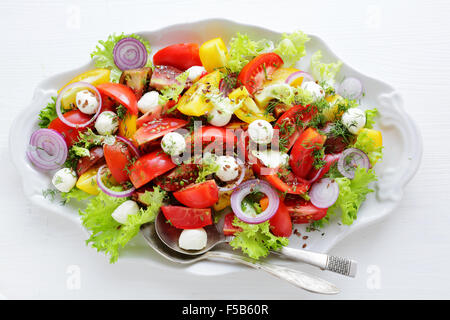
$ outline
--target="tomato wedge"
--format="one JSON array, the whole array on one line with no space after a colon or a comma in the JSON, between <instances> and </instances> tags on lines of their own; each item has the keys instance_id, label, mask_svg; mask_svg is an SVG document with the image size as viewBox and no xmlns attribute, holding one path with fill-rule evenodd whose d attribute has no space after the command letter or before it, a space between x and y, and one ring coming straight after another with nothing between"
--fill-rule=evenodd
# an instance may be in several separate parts
<instances>
[{"instance_id":1,"label":"tomato wedge","mask_svg":"<svg viewBox=\"0 0 450 320\"><path fill-rule=\"evenodd\" d=\"M314 152L322 148L324 143L326 139L326 136L320 134L317 129L310 127L303 132L297 140L294 145L292 149L289 162L293 172L300 178L306 178L308 174L313 167L314 159Z\"/></svg>"},{"instance_id":2,"label":"tomato wedge","mask_svg":"<svg viewBox=\"0 0 450 320\"><path fill-rule=\"evenodd\" d=\"M176 118L163 118L161 119L157 119L147 123L142 126L135 132L134 136L134 140L140 145L142 145L151 141L159 138L163 136L167 133L175 130L185 126L188 122L184 120Z\"/></svg>"},{"instance_id":3,"label":"tomato wedge","mask_svg":"<svg viewBox=\"0 0 450 320\"><path fill-rule=\"evenodd\" d=\"M327 213L327 208L319 208L315 207L312 203L301 198L297 199L291 198L285 198L285 204L293 223L296 224L300 224L309 223L313 221L319 220L325 217Z\"/></svg>"},{"instance_id":4,"label":"tomato wedge","mask_svg":"<svg viewBox=\"0 0 450 320\"><path fill-rule=\"evenodd\" d=\"M203 227L212 224L212 217L210 208L203 209L193 208L188 208L180 206L162 206L161 209L166 219L175 227L181 229L195 229Z\"/></svg>"},{"instance_id":5,"label":"tomato wedge","mask_svg":"<svg viewBox=\"0 0 450 320\"><path fill-rule=\"evenodd\" d=\"M277 54L272 52L262 54L256 57L252 60L243 68L239 74L238 79L239 82L246 87L247 90L251 95L262 87L264 82L272 75L274 71L281 67L283 64L283 59Z\"/></svg>"},{"instance_id":6,"label":"tomato wedge","mask_svg":"<svg viewBox=\"0 0 450 320\"><path fill-rule=\"evenodd\" d=\"M277 211L273 217L269 220L270 228L271 232L276 236L283 237L289 237L292 233L292 222L287 208L282 200L280 198L279 206ZM261 209L264 210L268 207L269 201L267 197L263 197L260 201Z\"/></svg>"},{"instance_id":7,"label":"tomato wedge","mask_svg":"<svg viewBox=\"0 0 450 320\"><path fill-rule=\"evenodd\" d=\"M311 106L295 105L283 114L276 122L273 129L278 129L279 137L279 141L286 141L286 144L283 146L289 151L293 145L303 131L303 129L308 122L317 114L317 107Z\"/></svg>"},{"instance_id":8,"label":"tomato wedge","mask_svg":"<svg viewBox=\"0 0 450 320\"><path fill-rule=\"evenodd\" d=\"M233 225L233 223L235 216L233 213L229 213L224 217L223 234L226 236L230 236L235 234L236 232L241 231L242 231L242 229Z\"/></svg>"},{"instance_id":9,"label":"tomato wedge","mask_svg":"<svg viewBox=\"0 0 450 320\"><path fill-rule=\"evenodd\" d=\"M79 132L83 132L88 128L93 127L94 123L86 127L80 128L74 128L69 126L62 122L59 118L56 118L49 124L48 128L55 130L63 135L69 149L73 144L79 140ZM82 124L88 122L92 116L83 113L78 110L73 110L65 113L63 115L65 119L74 124Z\"/></svg>"},{"instance_id":10,"label":"tomato wedge","mask_svg":"<svg viewBox=\"0 0 450 320\"><path fill-rule=\"evenodd\" d=\"M338 153L340 154L328 154L322 159L325 161L325 165L322 167L318 169L314 168L308 173L307 179L310 180L314 178L317 181L321 179L339 159L341 157L342 153ZM315 176L319 174L317 177Z\"/></svg>"},{"instance_id":11,"label":"tomato wedge","mask_svg":"<svg viewBox=\"0 0 450 320\"><path fill-rule=\"evenodd\" d=\"M133 161L134 156L124 142L116 140L112 145L105 144L103 147L103 151L106 163L111 173L115 180L119 183L123 183L129 180L129 167Z\"/></svg>"},{"instance_id":12,"label":"tomato wedge","mask_svg":"<svg viewBox=\"0 0 450 320\"><path fill-rule=\"evenodd\" d=\"M160 149L154 151L139 158L135 163L131 165L129 169L130 173L129 177L133 185L137 188L142 186L155 178L176 167L176 164L172 162L171 157Z\"/></svg>"},{"instance_id":13,"label":"tomato wedge","mask_svg":"<svg viewBox=\"0 0 450 320\"><path fill-rule=\"evenodd\" d=\"M198 44L194 43L181 43L179 44L174 44L166 47L156 52L153 57L153 61L154 65L162 65L171 66L184 71L188 69L193 66L202 66L199 54L199 48Z\"/></svg>"},{"instance_id":14,"label":"tomato wedge","mask_svg":"<svg viewBox=\"0 0 450 320\"><path fill-rule=\"evenodd\" d=\"M207 181L191 185L178 191L173 193L174 197L181 203L191 208L205 208L213 206L217 202L219 198L219 192L217 184L214 180L207 180Z\"/></svg>"},{"instance_id":15,"label":"tomato wedge","mask_svg":"<svg viewBox=\"0 0 450 320\"><path fill-rule=\"evenodd\" d=\"M80 158L77 163L76 171L78 176L80 176L87 171L92 167L99 164L104 163L104 155L103 148L100 146L95 146L89 150L90 154L89 156L85 156Z\"/></svg>"},{"instance_id":16,"label":"tomato wedge","mask_svg":"<svg viewBox=\"0 0 450 320\"><path fill-rule=\"evenodd\" d=\"M116 83L104 83L97 86L97 88L101 94L105 95L115 100L121 104L127 109L130 114L134 115L138 115L138 111L137 100L135 95L133 91L128 87L122 84Z\"/></svg>"},{"instance_id":17,"label":"tomato wedge","mask_svg":"<svg viewBox=\"0 0 450 320\"><path fill-rule=\"evenodd\" d=\"M210 126L202 126L194 131L191 137L192 141L194 141L196 148L201 148L206 145L214 142L222 144L223 147L227 149L233 149L236 142L237 142L237 138L233 131L222 127Z\"/></svg>"}]
</instances>

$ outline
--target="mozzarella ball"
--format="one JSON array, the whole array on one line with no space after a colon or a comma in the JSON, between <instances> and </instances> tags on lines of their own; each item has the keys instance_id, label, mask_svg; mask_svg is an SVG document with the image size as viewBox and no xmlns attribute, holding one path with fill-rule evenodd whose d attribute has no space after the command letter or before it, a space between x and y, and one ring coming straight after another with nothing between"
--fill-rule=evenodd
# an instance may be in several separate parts
<instances>
[{"instance_id":1,"label":"mozzarella ball","mask_svg":"<svg viewBox=\"0 0 450 320\"><path fill-rule=\"evenodd\" d=\"M358 134L361 129L365 126L366 120L366 116L364 111L358 108L349 108L342 116L342 122L352 134Z\"/></svg>"},{"instance_id":2,"label":"mozzarella ball","mask_svg":"<svg viewBox=\"0 0 450 320\"><path fill-rule=\"evenodd\" d=\"M314 100L318 100L325 97L325 92L323 88L318 84L316 82L310 81L306 81L308 82L303 82L301 85L301 89L303 89L306 91L307 91L313 96Z\"/></svg>"},{"instance_id":3,"label":"mozzarella ball","mask_svg":"<svg viewBox=\"0 0 450 320\"><path fill-rule=\"evenodd\" d=\"M219 156L216 161L216 162L219 166L219 170L215 173L217 177L221 180L225 182L231 181L237 178L240 172L239 169L239 165L234 157L230 156Z\"/></svg>"},{"instance_id":4,"label":"mozzarella ball","mask_svg":"<svg viewBox=\"0 0 450 320\"><path fill-rule=\"evenodd\" d=\"M129 215L134 215L138 213L139 211L139 207L135 201L131 200L127 200L120 205L115 209L111 215L113 219L122 224L126 223L127 220Z\"/></svg>"},{"instance_id":5,"label":"mozzarella ball","mask_svg":"<svg viewBox=\"0 0 450 320\"><path fill-rule=\"evenodd\" d=\"M155 110L156 107L159 106L159 93L156 91L152 91L145 93L138 102L138 107L139 111L145 114L146 113Z\"/></svg>"},{"instance_id":6,"label":"mozzarella ball","mask_svg":"<svg viewBox=\"0 0 450 320\"><path fill-rule=\"evenodd\" d=\"M184 137L180 134L176 132L172 132L165 134L161 141L161 146L164 152L172 156L176 156L182 154L185 150L186 146L186 142Z\"/></svg>"},{"instance_id":7,"label":"mozzarella ball","mask_svg":"<svg viewBox=\"0 0 450 320\"><path fill-rule=\"evenodd\" d=\"M264 120L255 120L249 125L248 130L249 138L253 141L259 144L267 144L271 142L274 134L274 130L272 126L268 121Z\"/></svg>"},{"instance_id":8,"label":"mozzarella ball","mask_svg":"<svg viewBox=\"0 0 450 320\"><path fill-rule=\"evenodd\" d=\"M207 235L206 231L202 228L197 228L199 229L186 229L182 231L179 237L179 247L186 250L200 250L206 247L207 241Z\"/></svg>"},{"instance_id":9,"label":"mozzarella ball","mask_svg":"<svg viewBox=\"0 0 450 320\"><path fill-rule=\"evenodd\" d=\"M186 70L187 74L188 72L188 76L187 80L193 82L197 81L202 75L202 74L206 73L206 69L202 66L193 66Z\"/></svg>"},{"instance_id":10,"label":"mozzarella ball","mask_svg":"<svg viewBox=\"0 0 450 320\"><path fill-rule=\"evenodd\" d=\"M74 170L70 168L63 168L56 172L52 178L52 182L56 189L62 192L69 192L75 185L77 181L77 176Z\"/></svg>"},{"instance_id":11,"label":"mozzarella ball","mask_svg":"<svg viewBox=\"0 0 450 320\"><path fill-rule=\"evenodd\" d=\"M76 103L77 107L82 113L89 114L95 114L97 111L99 107L99 102L97 97L95 94L88 90L82 90L76 93Z\"/></svg>"},{"instance_id":12,"label":"mozzarella ball","mask_svg":"<svg viewBox=\"0 0 450 320\"><path fill-rule=\"evenodd\" d=\"M95 123L95 127L99 134L102 135L110 135L114 133L118 128L119 124L117 115L114 112L110 111L104 111L98 116Z\"/></svg>"},{"instance_id":13,"label":"mozzarella ball","mask_svg":"<svg viewBox=\"0 0 450 320\"><path fill-rule=\"evenodd\" d=\"M259 159L264 165L265 167L272 168L276 168L287 165L289 160L289 155L280 152L275 150L265 150L263 151L253 151L253 155Z\"/></svg>"},{"instance_id":14,"label":"mozzarella ball","mask_svg":"<svg viewBox=\"0 0 450 320\"><path fill-rule=\"evenodd\" d=\"M207 119L208 117L208 122L214 126L220 127L224 126L230 122L233 113L232 111L231 113L229 109L225 109L218 107L214 107L209 113Z\"/></svg>"}]
</instances>

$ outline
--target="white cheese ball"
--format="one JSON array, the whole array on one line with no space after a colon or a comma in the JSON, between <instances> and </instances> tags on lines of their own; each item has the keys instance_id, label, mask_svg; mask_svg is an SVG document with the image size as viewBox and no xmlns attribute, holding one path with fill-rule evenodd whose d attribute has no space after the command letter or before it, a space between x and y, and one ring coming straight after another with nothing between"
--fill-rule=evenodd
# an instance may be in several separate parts
<instances>
[{"instance_id":1,"label":"white cheese ball","mask_svg":"<svg viewBox=\"0 0 450 320\"><path fill-rule=\"evenodd\" d=\"M76 93L76 105L79 110L83 113L88 114L95 114L98 110L99 106L99 102L97 97L95 94L88 90L82 90Z\"/></svg>"},{"instance_id":2,"label":"white cheese ball","mask_svg":"<svg viewBox=\"0 0 450 320\"><path fill-rule=\"evenodd\" d=\"M179 237L179 247L186 250L200 250L206 247L207 241L207 235L206 231L202 228L197 228L199 229L186 229L182 231Z\"/></svg>"},{"instance_id":3,"label":"white cheese ball","mask_svg":"<svg viewBox=\"0 0 450 320\"><path fill-rule=\"evenodd\" d=\"M314 100L318 100L325 97L325 92L323 88L318 84L316 82L310 81L306 81L308 82L303 82L301 85L301 89L303 89L306 91L307 91L313 96Z\"/></svg>"},{"instance_id":4,"label":"white cheese ball","mask_svg":"<svg viewBox=\"0 0 450 320\"><path fill-rule=\"evenodd\" d=\"M115 209L111 215L113 219L122 224L126 223L127 220L129 215L134 215L138 213L139 211L139 207L135 201L131 200L127 200L120 205Z\"/></svg>"},{"instance_id":5,"label":"white cheese ball","mask_svg":"<svg viewBox=\"0 0 450 320\"><path fill-rule=\"evenodd\" d=\"M208 121L211 125L219 127L225 126L226 125L230 122L233 112L232 110L223 108L219 107L215 107L209 112L208 117Z\"/></svg>"},{"instance_id":6,"label":"white cheese ball","mask_svg":"<svg viewBox=\"0 0 450 320\"><path fill-rule=\"evenodd\" d=\"M239 165L234 157L230 156L219 156L215 162L219 165L219 169L215 174L219 179L225 182L231 181L236 179L240 173L239 169Z\"/></svg>"},{"instance_id":7,"label":"white cheese ball","mask_svg":"<svg viewBox=\"0 0 450 320\"><path fill-rule=\"evenodd\" d=\"M193 82L197 81L201 76L202 74L206 73L206 69L202 66L193 66L186 70L186 71L188 74L187 80Z\"/></svg>"},{"instance_id":8,"label":"white cheese ball","mask_svg":"<svg viewBox=\"0 0 450 320\"><path fill-rule=\"evenodd\" d=\"M267 144L271 142L274 134L274 130L272 126L268 121L264 120L255 120L249 125L248 130L249 138L256 143L261 144Z\"/></svg>"},{"instance_id":9,"label":"white cheese ball","mask_svg":"<svg viewBox=\"0 0 450 320\"><path fill-rule=\"evenodd\" d=\"M352 134L358 134L361 129L365 126L366 120L366 116L364 111L358 108L349 108L342 116L342 122Z\"/></svg>"},{"instance_id":10,"label":"white cheese ball","mask_svg":"<svg viewBox=\"0 0 450 320\"><path fill-rule=\"evenodd\" d=\"M161 146L164 152L172 156L176 156L181 154L185 151L186 147L186 142L184 137L180 134L176 132L172 132L165 134L161 141Z\"/></svg>"},{"instance_id":11,"label":"white cheese ball","mask_svg":"<svg viewBox=\"0 0 450 320\"><path fill-rule=\"evenodd\" d=\"M149 111L153 111L159 104L159 93L156 91L152 91L145 93L137 103L139 111L145 114Z\"/></svg>"},{"instance_id":12,"label":"white cheese ball","mask_svg":"<svg viewBox=\"0 0 450 320\"><path fill-rule=\"evenodd\" d=\"M275 150L265 150L263 151L253 151L253 155L259 159L264 165L265 167L272 168L276 168L287 165L289 160L289 155L280 152Z\"/></svg>"},{"instance_id":13,"label":"white cheese ball","mask_svg":"<svg viewBox=\"0 0 450 320\"><path fill-rule=\"evenodd\" d=\"M56 189L62 192L69 192L75 185L77 181L77 177L76 173L73 169L69 168L63 168L56 172L52 178L52 182Z\"/></svg>"},{"instance_id":14,"label":"white cheese ball","mask_svg":"<svg viewBox=\"0 0 450 320\"><path fill-rule=\"evenodd\" d=\"M105 111L101 113L100 113L95 122L95 127L97 131L100 135L112 135L118 128L119 124L117 114L111 111Z\"/></svg>"}]
</instances>

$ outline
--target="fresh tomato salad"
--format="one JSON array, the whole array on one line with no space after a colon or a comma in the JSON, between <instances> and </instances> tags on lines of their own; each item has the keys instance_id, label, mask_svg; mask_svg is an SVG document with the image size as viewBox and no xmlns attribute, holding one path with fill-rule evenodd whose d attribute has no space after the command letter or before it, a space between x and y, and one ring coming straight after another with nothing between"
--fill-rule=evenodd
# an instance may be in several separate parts
<instances>
[{"instance_id":1,"label":"fresh tomato salad","mask_svg":"<svg viewBox=\"0 0 450 320\"><path fill-rule=\"evenodd\" d=\"M87 243L109 256L111 263L118 259L120 251L139 231L143 224L153 223L159 213L173 226L182 230L178 245L185 250L202 250L207 244L207 234L203 228L214 224L223 226L220 231L231 237L230 246L255 259L267 256L269 252L288 245L295 224L307 224L307 232L320 230L330 223L352 224L368 193L373 192L369 184L377 179L373 167L382 157L382 133L373 128L378 110L361 104L364 93L363 84L357 78L340 75L342 61L325 61L320 50L306 58L306 47L310 38L303 32L297 31L277 39L251 39L247 34L237 33L227 43L219 37L200 43L174 43L152 54L150 43L140 35L112 35L100 42L91 54L95 68L78 75L61 88L39 114L39 129L32 133L27 156L36 169L48 172L51 177L52 187L43 191L43 195L55 199L60 197L63 203L79 201L81 221L90 234ZM295 67L300 59L310 59L307 71Z\"/></svg>"}]
</instances>

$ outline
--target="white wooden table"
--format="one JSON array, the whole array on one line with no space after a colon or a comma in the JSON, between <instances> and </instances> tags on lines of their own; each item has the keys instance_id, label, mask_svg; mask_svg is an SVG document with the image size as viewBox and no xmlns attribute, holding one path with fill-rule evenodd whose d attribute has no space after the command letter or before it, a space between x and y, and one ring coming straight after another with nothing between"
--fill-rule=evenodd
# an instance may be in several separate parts
<instances>
[{"instance_id":1,"label":"white wooden table","mask_svg":"<svg viewBox=\"0 0 450 320\"><path fill-rule=\"evenodd\" d=\"M386 220L353 234L333 249L332 254L355 257L360 263L359 275L353 280L309 268L305 269L332 281L342 289L342 294L330 298L344 299L449 298L450 232L450 97L450 24L449 20L450 2L446 1L263 1L185 1L181 0L113 1L1 0L0 5L1 44L0 49L0 167L1 172L0 199L0 295L9 298L71 298L222 299L315 299L324 297L306 293L259 272L250 271L229 274L219 278L188 276L182 273L154 273L145 265L124 262L110 265L104 257L84 245L85 233L63 218L32 207L23 194L8 152L9 129L13 119L30 100L36 83L51 75L86 63L97 41L114 32L129 32L155 29L168 24L218 17L260 25L280 31L291 31L298 29L321 36L340 57L365 74L384 80L400 90L410 115L418 122L424 138L424 158L418 173L408 186L401 206ZM72 281L78 273L81 282Z\"/></svg>"}]
</instances>

